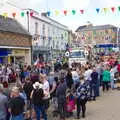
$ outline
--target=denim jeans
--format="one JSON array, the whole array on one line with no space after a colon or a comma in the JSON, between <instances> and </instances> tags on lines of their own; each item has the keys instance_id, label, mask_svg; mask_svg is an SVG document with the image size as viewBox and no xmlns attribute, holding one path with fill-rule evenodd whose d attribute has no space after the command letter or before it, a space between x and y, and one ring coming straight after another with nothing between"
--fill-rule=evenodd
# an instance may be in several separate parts
<instances>
[{"instance_id":1,"label":"denim jeans","mask_svg":"<svg viewBox=\"0 0 120 120\"><path fill-rule=\"evenodd\" d=\"M34 109L36 113L37 120L41 120L40 119L42 113L44 120L47 120L47 115L45 111L45 108L42 106L36 106L35 104Z\"/></svg>"},{"instance_id":2,"label":"denim jeans","mask_svg":"<svg viewBox=\"0 0 120 120\"><path fill-rule=\"evenodd\" d=\"M99 74L97 83L96 88L97 86L96 91L96 95L97 97L100 96L100 83L101 79L100 81L100 76Z\"/></svg>"},{"instance_id":3,"label":"denim jeans","mask_svg":"<svg viewBox=\"0 0 120 120\"><path fill-rule=\"evenodd\" d=\"M88 81L90 89L90 98L92 98L92 81Z\"/></svg>"},{"instance_id":4,"label":"denim jeans","mask_svg":"<svg viewBox=\"0 0 120 120\"><path fill-rule=\"evenodd\" d=\"M115 87L114 81L114 77L112 75L111 78L111 88L114 89Z\"/></svg>"},{"instance_id":5,"label":"denim jeans","mask_svg":"<svg viewBox=\"0 0 120 120\"><path fill-rule=\"evenodd\" d=\"M23 114L22 114L15 116L11 116L10 120L24 120L24 118Z\"/></svg>"},{"instance_id":6,"label":"denim jeans","mask_svg":"<svg viewBox=\"0 0 120 120\"><path fill-rule=\"evenodd\" d=\"M94 100L97 96L97 85L96 84L92 84L92 96Z\"/></svg>"}]
</instances>

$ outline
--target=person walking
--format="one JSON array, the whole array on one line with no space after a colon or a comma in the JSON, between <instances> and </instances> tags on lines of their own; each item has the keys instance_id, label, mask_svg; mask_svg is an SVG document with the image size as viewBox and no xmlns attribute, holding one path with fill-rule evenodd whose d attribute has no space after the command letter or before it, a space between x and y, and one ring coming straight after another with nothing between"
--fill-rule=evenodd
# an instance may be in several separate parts
<instances>
[{"instance_id":1,"label":"person walking","mask_svg":"<svg viewBox=\"0 0 120 120\"><path fill-rule=\"evenodd\" d=\"M24 115L23 115L25 103L23 98L21 97L20 96L20 92L18 88L17 87L13 87L11 93L10 98L11 96L11 98L8 105L9 109L7 110L11 113L11 117L10 120L24 120Z\"/></svg>"},{"instance_id":2,"label":"person walking","mask_svg":"<svg viewBox=\"0 0 120 120\"><path fill-rule=\"evenodd\" d=\"M44 102L46 111L48 110L49 106L50 102L49 104L50 100L50 86L46 75L44 74L40 74L40 81L43 85L44 96L43 100L44 98Z\"/></svg>"},{"instance_id":3,"label":"person walking","mask_svg":"<svg viewBox=\"0 0 120 120\"><path fill-rule=\"evenodd\" d=\"M33 85L34 90L32 91L31 96L34 107L36 114L37 120L41 120L40 119L42 113L44 120L47 120L47 115L45 110L44 99L43 100L44 96L43 85L38 82L34 82L36 83L34 84Z\"/></svg>"},{"instance_id":4,"label":"person walking","mask_svg":"<svg viewBox=\"0 0 120 120\"><path fill-rule=\"evenodd\" d=\"M108 67L106 67L102 74L102 78L103 86L103 91L105 91L105 88L108 92L109 88L109 84L111 80L111 75Z\"/></svg>"},{"instance_id":5,"label":"person walking","mask_svg":"<svg viewBox=\"0 0 120 120\"><path fill-rule=\"evenodd\" d=\"M66 76L66 80L67 86L70 90L71 89L73 84L72 74L70 70L68 70L68 72Z\"/></svg>"},{"instance_id":6,"label":"person walking","mask_svg":"<svg viewBox=\"0 0 120 120\"><path fill-rule=\"evenodd\" d=\"M77 97L77 119L80 119L80 113L82 108L82 117L85 118L86 108L86 104L88 100L88 99L90 96L90 88L88 82L84 80L84 77L81 77L81 80L78 88L77 89L76 95Z\"/></svg>"},{"instance_id":7,"label":"person walking","mask_svg":"<svg viewBox=\"0 0 120 120\"><path fill-rule=\"evenodd\" d=\"M7 98L3 93L3 89L4 89L2 84L0 84L0 120L6 120L7 118Z\"/></svg>"},{"instance_id":8,"label":"person walking","mask_svg":"<svg viewBox=\"0 0 120 120\"><path fill-rule=\"evenodd\" d=\"M56 95L58 103L58 108L60 115L60 119L64 120L65 118L65 112L66 98L66 94L67 86L64 80L64 78L60 78L60 83L57 88L56 93Z\"/></svg>"},{"instance_id":9,"label":"person walking","mask_svg":"<svg viewBox=\"0 0 120 120\"><path fill-rule=\"evenodd\" d=\"M84 76L85 82L86 80L89 84L90 88L90 96L93 96L92 95L92 81L91 77L92 71L92 66L91 68L90 64L88 68L85 68ZM91 100L91 97L90 98L89 100Z\"/></svg>"},{"instance_id":10,"label":"person walking","mask_svg":"<svg viewBox=\"0 0 120 120\"><path fill-rule=\"evenodd\" d=\"M91 77L92 81L91 79L92 89L91 93L92 91L92 96L91 96L93 100L96 100L97 94L97 89L98 85L97 87L98 83L98 73L96 72L96 68L93 68L93 73L92 71Z\"/></svg>"}]
</instances>

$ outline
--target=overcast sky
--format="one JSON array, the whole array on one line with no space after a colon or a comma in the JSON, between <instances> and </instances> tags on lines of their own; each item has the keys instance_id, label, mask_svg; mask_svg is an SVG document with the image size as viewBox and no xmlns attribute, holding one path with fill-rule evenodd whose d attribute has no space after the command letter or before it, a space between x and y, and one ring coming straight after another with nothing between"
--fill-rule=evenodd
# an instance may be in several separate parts
<instances>
[{"instance_id":1,"label":"overcast sky","mask_svg":"<svg viewBox=\"0 0 120 120\"><path fill-rule=\"evenodd\" d=\"M31 8L41 13L42 12L48 11L50 10L54 12L56 10L58 10L62 12L65 9L71 10L73 9L77 10L77 11L76 15L68 14L67 16L59 15L60 16L51 15L52 18L68 26L69 28L74 30L77 29L78 26L86 23L87 21L91 21L93 24L98 25L108 24L119 25L120 27L120 13L118 11L113 14L112 12L107 12L109 13L105 14L102 12L98 14L97 14L95 10L96 8L100 8L109 7L109 8L114 6L116 7L120 5L120 0L1 0L4 1L8 1L13 3L20 7L27 8ZM84 15L80 15L79 9L85 9L85 13Z\"/></svg>"}]
</instances>

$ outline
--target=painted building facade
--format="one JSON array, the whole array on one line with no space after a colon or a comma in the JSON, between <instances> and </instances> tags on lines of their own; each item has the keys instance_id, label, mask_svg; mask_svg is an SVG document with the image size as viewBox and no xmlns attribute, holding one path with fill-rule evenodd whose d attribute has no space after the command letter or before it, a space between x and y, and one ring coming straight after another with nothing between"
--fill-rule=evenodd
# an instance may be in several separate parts
<instances>
[{"instance_id":1,"label":"painted building facade","mask_svg":"<svg viewBox=\"0 0 120 120\"><path fill-rule=\"evenodd\" d=\"M81 26L76 30L77 40L77 41L79 45L90 46L100 48L108 48L108 49L110 48L119 46L120 41L119 34L119 29L116 27L112 25L105 25L97 26L87 25L83 25L85 26Z\"/></svg>"},{"instance_id":2,"label":"painted building facade","mask_svg":"<svg viewBox=\"0 0 120 120\"><path fill-rule=\"evenodd\" d=\"M102 26L87 26L82 29L77 29L76 34L77 32L78 39L81 43L82 40L85 44L101 44L116 43L117 41L117 27L110 25L104 25Z\"/></svg>"}]
</instances>

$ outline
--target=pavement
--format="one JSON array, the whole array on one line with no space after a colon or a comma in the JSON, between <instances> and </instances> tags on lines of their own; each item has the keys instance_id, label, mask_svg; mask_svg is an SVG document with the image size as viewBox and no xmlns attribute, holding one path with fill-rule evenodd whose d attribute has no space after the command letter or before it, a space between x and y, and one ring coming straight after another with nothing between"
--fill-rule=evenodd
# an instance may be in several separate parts
<instances>
[{"instance_id":1,"label":"pavement","mask_svg":"<svg viewBox=\"0 0 120 120\"><path fill-rule=\"evenodd\" d=\"M91 101L87 103L87 105L86 118L82 119L84 118L80 118L80 120L120 120L120 90L111 90L107 92L104 92L104 94L101 90L101 94L100 97L97 98L96 101ZM52 112L52 108L50 107L48 111L48 120L59 120L59 117L55 118L55 116L53 119ZM76 111L74 111L74 116L70 118L66 119L67 120L76 120Z\"/></svg>"},{"instance_id":2,"label":"pavement","mask_svg":"<svg viewBox=\"0 0 120 120\"><path fill-rule=\"evenodd\" d=\"M120 91L118 90L111 90L107 92L104 92L106 93L101 92L101 96L97 98L97 100L96 101L92 101L87 103L87 107L86 118L82 119L84 118L80 118L80 120L120 120ZM74 112L74 116L68 119L65 120L76 120L76 112ZM52 118L52 116L50 113L48 119L51 120L59 120L59 118ZM50 109L49 112L51 111Z\"/></svg>"}]
</instances>

